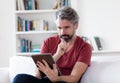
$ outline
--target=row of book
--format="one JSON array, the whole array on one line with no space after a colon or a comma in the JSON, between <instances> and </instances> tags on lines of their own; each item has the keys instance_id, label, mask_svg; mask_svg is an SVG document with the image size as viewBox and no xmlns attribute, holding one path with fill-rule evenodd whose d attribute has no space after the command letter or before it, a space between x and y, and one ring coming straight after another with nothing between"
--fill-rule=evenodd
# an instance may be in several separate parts
<instances>
[{"instance_id":1,"label":"row of book","mask_svg":"<svg viewBox=\"0 0 120 83\"><path fill-rule=\"evenodd\" d=\"M39 8L39 4L38 0L16 0L17 10L38 10Z\"/></svg>"},{"instance_id":2,"label":"row of book","mask_svg":"<svg viewBox=\"0 0 120 83\"><path fill-rule=\"evenodd\" d=\"M39 50L40 45L32 45L32 41L30 40L28 40L24 38L23 37L20 41L21 43L20 48L21 46L21 52L40 52L40 48ZM96 36L94 36L94 40L91 41L88 37L82 36L83 40L91 45L93 49L93 51L97 51L100 50L98 51L103 50L103 48L101 42L100 37Z\"/></svg>"},{"instance_id":3,"label":"row of book","mask_svg":"<svg viewBox=\"0 0 120 83\"><path fill-rule=\"evenodd\" d=\"M31 52L32 48L32 41L24 39L23 37L21 40L21 52Z\"/></svg>"},{"instance_id":4,"label":"row of book","mask_svg":"<svg viewBox=\"0 0 120 83\"><path fill-rule=\"evenodd\" d=\"M22 53L27 52L40 52L40 45L36 45L38 46L32 44L32 41L30 40L28 40L24 38L23 38L20 40L21 44L20 46L21 50Z\"/></svg>"},{"instance_id":5,"label":"row of book","mask_svg":"<svg viewBox=\"0 0 120 83\"><path fill-rule=\"evenodd\" d=\"M82 36L83 40L90 44L92 47L93 51L98 51L103 50L102 41L101 43L101 38L98 36L94 36L93 39L91 39L85 36Z\"/></svg>"},{"instance_id":6,"label":"row of book","mask_svg":"<svg viewBox=\"0 0 120 83\"><path fill-rule=\"evenodd\" d=\"M39 0L38 0L16 0L16 4L17 10L37 10L41 8L39 8L40 2ZM55 2L53 4L53 9L57 9L65 6L71 6L71 0L55 0ZM43 4L44 4L44 3L43 2ZM48 4L48 3L47 2L47 4ZM52 8L51 7L51 9L52 9Z\"/></svg>"},{"instance_id":7,"label":"row of book","mask_svg":"<svg viewBox=\"0 0 120 83\"><path fill-rule=\"evenodd\" d=\"M66 7L71 6L71 0L56 0L56 1L53 6L53 9L58 9L65 6L68 6Z\"/></svg>"},{"instance_id":8,"label":"row of book","mask_svg":"<svg viewBox=\"0 0 120 83\"><path fill-rule=\"evenodd\" d=\"M17 21L18 19L17 23L18 21L17 25L18 23L18 31L41 31L46 30L47 32L48 28L48 21L44 20L31 20L23 19L20 17L18 17Z\"/></svg>"}]
</instances>

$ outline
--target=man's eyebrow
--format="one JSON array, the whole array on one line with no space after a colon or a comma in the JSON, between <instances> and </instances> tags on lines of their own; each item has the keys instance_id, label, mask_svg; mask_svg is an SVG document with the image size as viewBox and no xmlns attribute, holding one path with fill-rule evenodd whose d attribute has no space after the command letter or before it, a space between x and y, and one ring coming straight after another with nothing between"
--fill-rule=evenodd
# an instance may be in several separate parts
<instances>
[{"instance_id":1,"label":"man's eyebrow","mask_svg":"<svg viewBox=\"0 0 120 83\"><path fill-rule=\"evenodd\" d=\"M70 28L70 26L63 26L63 28ZM56 28L61 29L61 27L59 26Z\"/></svg>"},{"instance_id":2,"label":"man's eyebrow","mask_svg":"<svg viewBox=\"0 0 120 83\"><path fill-rule=\"evenodd\" d=\"M56 27L59 29L61 29L61 27Z\"/></svg>"},{"instance_id":3,"label":"man's eyebrow","mask_svg":"<svg viewBox=\"0 0 120 83\"><path fill-rule=\"evenodd\" d=\"M70 26L65 26L65 28L70 28Z\"/></svg>"}]
</instances>

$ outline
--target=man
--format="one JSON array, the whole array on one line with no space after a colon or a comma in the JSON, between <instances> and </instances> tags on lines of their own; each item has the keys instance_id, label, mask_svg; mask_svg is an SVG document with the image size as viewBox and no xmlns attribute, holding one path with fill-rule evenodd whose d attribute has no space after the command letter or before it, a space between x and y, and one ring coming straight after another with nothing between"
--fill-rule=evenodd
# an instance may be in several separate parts
<instances>
[{"instance_id":1,"label":"man","mask_svg":"<svg viewBox=\"0 0 120 83\"><path fill-rule=\"evenodd\" d=\"M75 34L78 27L79 17L76 12L75 10L70 7L63 7L65 8L61 8L57 13L57 18L56 23L59 35L51 37L45 40L43 44L42 45L41 49L41 53L51 53L59 68L62 74L62 75L59 76L58 73L58 71L55 63L53 66L53 69L51 69L48 65L48 63L44 60L43 59L43 63L39 62L40 61L37 62L38 70L42 71L46 76L47 77L41 78L41 74L39 73L35 76L37 76L37 78L29 75L23 74L17 75L14 80L13 83L52 83L56 82L61 83L77 83L79 82L81 77L86 70L87 68L90 64L91 57L92 51L92 49L90 45L84 41L83 40L83 39Z\"/></svg>"}]
</instances>

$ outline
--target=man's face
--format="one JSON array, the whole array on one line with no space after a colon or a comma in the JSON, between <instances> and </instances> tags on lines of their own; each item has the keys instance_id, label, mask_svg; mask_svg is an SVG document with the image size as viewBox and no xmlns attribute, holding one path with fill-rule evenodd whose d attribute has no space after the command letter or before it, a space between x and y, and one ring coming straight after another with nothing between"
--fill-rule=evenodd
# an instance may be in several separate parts
<instances>
[{"instance_id":1,"label":"man's face","mask_svg":"<svg viewBox=\"0 0 120 83\"><path fill-rule=\"evenodd\" d=\"M65 20L57 20L56 24L57 22L57 25L59 34L61 39L62 39L67 42L69 42L71 40L75 33L76 27L77 29L76 25L72 24L70 21L63 19Z\"/></svg>"}]
</instances>

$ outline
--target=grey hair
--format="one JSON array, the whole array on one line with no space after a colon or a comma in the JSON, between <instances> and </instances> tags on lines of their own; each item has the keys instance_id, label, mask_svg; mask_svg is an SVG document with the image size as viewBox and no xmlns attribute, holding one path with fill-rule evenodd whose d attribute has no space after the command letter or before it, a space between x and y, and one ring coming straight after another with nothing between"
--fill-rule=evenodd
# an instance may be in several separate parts
<instances>
[{"instance_id":1,"label":"grey hair","mask_svg":"<svg viewBox=\"0 0 120 83\"><path fill-rule=\"evenodd\" d=\"M79 19L79 17L77 13L73 8L69 7L64 7L60 9L59 9L56 14L56 18L60 20L66 19L66 20L70 21L74 24L78 23Z\"/></svg>"}]
</instances>

